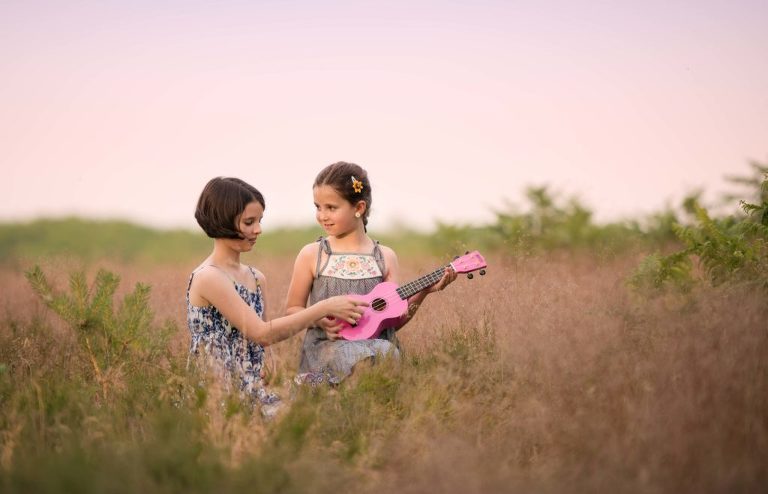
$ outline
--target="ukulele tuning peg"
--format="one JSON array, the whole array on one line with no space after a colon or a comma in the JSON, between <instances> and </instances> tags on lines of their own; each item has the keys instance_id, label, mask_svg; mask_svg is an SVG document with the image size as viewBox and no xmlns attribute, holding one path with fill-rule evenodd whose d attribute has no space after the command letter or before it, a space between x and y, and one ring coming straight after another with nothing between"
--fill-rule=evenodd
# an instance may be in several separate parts
<instances>
[{"instance_id":1,"label":"ukulele tuning peg","mask_svg":"<svg viewBox=\"0 0 768 494\"><path fill-rule=\"evenodd\" d=\"M473 275L474 274L471 273L467 274L467 278L470 279L474 278L473 277Z\"/></svg>"},{"instance_id":2,"label":"ukulele tuning peg","mask_svg":"<svg viewBox=\"0 0 768 494\"><path fill-rule=\"evenodd\" d=\"M480 270L479 273L482 277L483 276L486 274L486 270L482 269L484 270Z\"/></svg>"},{"instance_id":3,"label":"ukulele tuning peg","mask_svg":"<svg viewBox=\"0 0 768 494\"><path fill-rule=\"evenodd\" d=\"M465 255L467 255L471 252L469 251L467 251L466 250Z\"/></svg>"}]
</instances>

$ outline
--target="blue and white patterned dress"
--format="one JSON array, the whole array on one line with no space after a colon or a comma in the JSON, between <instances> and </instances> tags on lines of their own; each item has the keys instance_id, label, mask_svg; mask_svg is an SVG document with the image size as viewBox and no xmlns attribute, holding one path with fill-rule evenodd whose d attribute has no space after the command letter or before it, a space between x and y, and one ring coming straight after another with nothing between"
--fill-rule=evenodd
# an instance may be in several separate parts
<instances>
[{"instance_id":1,"label":"blue and white patterned dress","mask_svg":"<svg viewBox=\"0 0 768 494\"><path fill-rule=\"evenodd\" d=\"M296 382L316 384L326 381L332 384L337 384L351 373L355 365L364 360L373 360L385 356L400 359L400 349L393 328L387 328L375 339L352 341L327 339L324 330L314 327L307 330L304 339L301 353L299 371ZM385 270L384 259L377 241L373 252L364 254L333 252L326 238L320 238L318 253L316 275L311 288L309 299L309 306L335 295L366 294L382 281ZM327 260L322 264L323 253Z\"/></svg>"},{"instance_id":2,"label":"blue and white patterned dress","mask_svg":"<svg viewBox=\"0 0 768 494\"><path fill-rule=\"evenodd\" d=\"M264 349L261 345L249 340L222 315L217 308L211 305L202 307L191 305L189 292L196 270L190 277L186 294L187 310L187 321L191 336L189 352L190 361L194 361L198 366L202 359L207 366L206 371L212 371L221 381L228 390L236 389L261 407L261 412L266 416L272 415L279 405L280 400L278 396L265 390L261 375L265 354ZM248 268L256 281L255 291L233 280L234 288L242 299L262 318L264 305L262 291L254 270L249 266Z\"/></svg>"}]
</instances>

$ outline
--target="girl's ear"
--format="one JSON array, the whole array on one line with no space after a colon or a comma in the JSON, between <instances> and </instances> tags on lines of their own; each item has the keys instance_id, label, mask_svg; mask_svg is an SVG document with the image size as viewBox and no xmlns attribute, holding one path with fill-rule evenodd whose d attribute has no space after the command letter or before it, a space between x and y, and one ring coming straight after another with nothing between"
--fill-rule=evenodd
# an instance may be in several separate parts
<instances>
[{"instance_id":1,"label":"girl's ear","mask_svg":"<svg viewBox=\"0 0 768 494\"><path fill-rule=\"evenodd\" d=\"M355 208L355 213L359 213L360 217L364 216L367 209L367 205L366 201L362 200L359 200L355 205L354 210Z\"/></svg>"}]
</instances>

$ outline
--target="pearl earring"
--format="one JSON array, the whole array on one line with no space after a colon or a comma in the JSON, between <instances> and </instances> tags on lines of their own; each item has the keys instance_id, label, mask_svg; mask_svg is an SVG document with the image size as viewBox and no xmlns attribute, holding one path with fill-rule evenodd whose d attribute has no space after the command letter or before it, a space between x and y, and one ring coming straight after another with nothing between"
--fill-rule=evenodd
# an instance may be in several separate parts
<instances>
[{"instance_id":1,"label":"pearl earring","mask_svg":"<svg viewBox=\"0 0 768 494\"><path fill-rule=\"evenodd\" d=\"M361 216L362 215L358 212L356 212L355 215L356 218L360 218Z\"/></svg>"}]
</instances>

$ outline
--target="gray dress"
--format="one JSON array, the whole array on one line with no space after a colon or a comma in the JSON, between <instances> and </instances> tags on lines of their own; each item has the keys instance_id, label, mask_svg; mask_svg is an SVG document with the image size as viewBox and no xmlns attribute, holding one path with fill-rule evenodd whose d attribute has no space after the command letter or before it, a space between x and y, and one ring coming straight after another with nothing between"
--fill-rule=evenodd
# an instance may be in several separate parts
<instances>
[{"instance_id":1,"label":"gray dress","mask_svg":"<svg viewBox=\"0 0 768 494\"><path fill-rule=\"evenodd\" d=\"M394 328L386 328L378 338L358 341L336 340L329 340L323 330L317 327L307 329L304 339L296 382L315 384L326 381L332 384L338 383L350 374L356 364L366 359L375 360L384 356L400 359L400 351ZM320 238L318 253L316 275L311 288L309 299L310 305L333 296L352 294L366 294L382 281L386 265L379 245L376 241L373 251L365 254L355 253L333 252L326 238Z\"/></svg>"}]
</instances>

